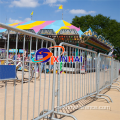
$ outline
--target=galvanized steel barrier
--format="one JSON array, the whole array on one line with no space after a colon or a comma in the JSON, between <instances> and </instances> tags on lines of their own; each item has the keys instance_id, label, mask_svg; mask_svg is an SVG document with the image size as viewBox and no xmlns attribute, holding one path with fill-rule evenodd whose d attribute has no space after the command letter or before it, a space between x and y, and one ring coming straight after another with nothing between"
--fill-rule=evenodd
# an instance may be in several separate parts
<instances>
[{"instance_id":1,"label":"galvanized steel barrier","mask_svg":"<svg viewBox=\"0 0 120 120\"><path fill-rule=\"evenodd\" d=\"M43 118L55 120L60 120L55 118L55 114L57 114L71 117L75 120L77 120L75 117L69 114L63 113L60 112L60 109L77 102L82 99L89 97L104 98L100 96L105 96L109 97L112 102L110 97L106 95L99 93L108 87L118 89L120 92L119 87L111 85L117 82L118 77L119 73L119 61L113 60L113 58L101 53L97 57L97 52L77 46L62 42L59 46L63 46L65 49L65 53L63 54L64 58L62 59L67 62L55 62L53 72L52 74L50 70L48 74L46 70L50 68L47 63L43 64L32 63L31 60L27 61L29 64L27 67L29 68L27 74L24 69L26 66L26 61L24 59L24 51L23 54L23 60L19 62L15 56L15 61L8 58L9 51L10 35L10 30L16 32L16 57L17 55L17 50L19 45L18 42L19 33L24 34L23 41L23 50L25 51L25 47L26 37L30 37L30 59L31 57L32 43L32 39L35 38L35 42L36 52L40 48L44 47L48 48L56 45L55 40L45 37L12 27L0 23L0 27L8 30L7 51L7 55L5 60L7 66L10 60L17 68L17 63L21 62L22 66L22 72L16 70L16 75L15 79L0 79L0 119L3 120L19 120L17 119L24 120L28 119L38 120ZM56 57L61 55L61 48L55 48L53 55ZM42 67L45 70L42 74ZM37 74L37 68L39 68L39 72ZM76 61L71 62L72 58ZM67 59L66 56L70 56ZM105 97L105 99L109 102ZM10 83L13 82L13 84Z\"/></svg>"},{"instance_id":2,"label":"galvanized steel barrier","mask_svg":"<svg viewBox=\"0 0 120 120\"><path fill-rule=\"evenodd\" d=\"M113 75L113 82L114 82L118 79L119 71L119 61L115 60L113 60L113 72L114 70Z\"/></svg>"},{"instance_id":3,"label":"galvanized steel barrier","mask_svg":"<svg viewBox=\"0 0 120 120\"><path fill-rule=\"evenodd\" d=\"M114 83L119 85L118 81L119 83L120 81L118 80L119 72L119 64L120 64L118 60L114 60L113 58L112 63L113 63L112 68L112 72L111 76L112 74L112 79L111 80L112 84ZM110 87L113 89L117 89L120 93L120 87L115 85L113 85Z\"/></svg>"},{"instance_id":4,"label":"galvanized steel barrier","mask_svg":"<svg viewBox=\"0 0 120 120\"><path fill-rule=\"evenodd\" d=\"M52 75L52 73L46 74L46 65L40 64L35 63L34 68L35 69L34 74L34 78L31 80L30 74L31 64L34 64L30 61L28 61L29 65L29 72L24 75L25 73L24 69L25 67L24 52L23 53L22 68L22 72L17 72L18 74L16 78L15 78L13 82L13 88L10 80L13 80L13 79L0 79L1 86L0 91L0 117L1 120L6 120L10 119L15 120L19 120L17 119L23 120L27 119L28 120L33 118L34 120L38 120L42 118L44 118L50 115L51 115L51 118L54 119L54 111L55 87L55 83L56 77L55 79L56 71L56 63L54 63L54 70ZM9 59L8 60L9 49L10 39L9 41L10 36L9 32L12 31L16 32L16 57L17 55L17 50L19 45L18 42L18 38L20 33L23 34L23 51L26 51L25 50L26 37L30 37L30 57L31 59L32 41L33 37L35 38L36 46L35 44L36 50L36 52L39 48L38 47L40 43L41 48L43 48L43 44L48 48L52 46L52 45L55 46L56 44L54 40L46 37L22 30L6 25L0 23L0 27L1 27L8 30L7 49L7 56L5 60L6 61L6 65L8 65ZM37 74L37 66L39 66L39 70L40 76L37 80L36 78ZM54 49L54 54L52 55L56 56L56 49ZM15 61L15 65L17 65L17 60L15 57L14 63ZM41 66L45 70L43 74L41 68ZM28 77L27 81L23 78L27 76ZM21 78L21 81L18 79L17 78L17 77ZM34 84L33 81L33 80L34 80Z\"/></svg>"},{"instance_id":5,"label":"galvanized steel barrier","mask_svg":"<svg viewBox=\"0 0 120 120\"><path fill-rule=\"evenodd\" d=\"M108 100L105 98L100 96L104 96L109 97L109 98L112 103L112 99L108 96L104 94L100 94L101 91L109 87L111 87L112 83L112 76L113 68L112 70L113 61L112 63L113 58L110 56L100 53L98 55L97 61L98 59L97 66L97 80L96 78L97 86L97 93L95 97L105 99L109 104L109 100Z\"/></svg>"},{"instance_id":6,"label":"galvanized steel barrier","mask_svg":"<svg viewBox=\"0 0 120 120\"><path fill-rule=\"evenodd\" d=\"M58 111L64 107L65 107L68 105L70 105L82 99L86 98L95 94L97 94L96 78L96 74L97 56L97 52L87 49L81 47L66 43L62 42L59 46L63 46L65 48L65 52L64 56L69 56L70 61L66 62L63 62L62 66L62 70L63 74L61 74L60 67L60 62L56 64L58 64L58 78L57 98L57 111ZM58 56L60 56L61 52L60 48L59 50L58 48ZM70 62L72 61L72 56L74 56L74 62ZM75 58L80 60L77 62L75 62ZM64 73L65 71L65 75Z\"/></svg>"}]
</instances>

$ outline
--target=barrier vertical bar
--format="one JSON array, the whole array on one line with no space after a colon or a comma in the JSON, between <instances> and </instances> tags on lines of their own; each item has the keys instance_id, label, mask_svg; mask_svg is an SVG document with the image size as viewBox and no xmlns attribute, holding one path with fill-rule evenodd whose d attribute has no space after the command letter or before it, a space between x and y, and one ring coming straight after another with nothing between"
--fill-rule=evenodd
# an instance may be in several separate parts
<instances>
[{"instance_id":1,"label":"barrier vertical bar","mask_svg":"<svg viewBox=\"0 0 120 120\"><path fill-rule=\"evenodd\" d=\"M85 73L84 76L84 97L85 95L85 86L86 88L85 81ZM84 70L85 68L85 50L84 52Z\"/></svg>"},{"instance_id":2,"label":"barrier vertical bar","mask_svg":"<svg viewBox=\"0 0 120 120\"><path fill-rule=\"evenodd\" d=\"M76 85L77 82L76 81L76 61L75 64L75 100L77 95L76 94L77 89L76 91L77 88ZM75 59L76 57L76 48L75 50Z\"/></svg>"},{"instance_id":3,"label":"barrier vertical bar","mask_svg":"<svg viewBox=\"0 0 120 120\"><path fill-rule=\"evenodd\" d=\"M64 94L64 69L63 69L62 82L62 104L63 106ZM65 63L64 61L63 68ZM64 56L64 53L63 54ZM66 56L65 55L65 57L66 57Z\"/></svg>"},{"instance_id":4,"label":"barrier vertical bar","mask_svg":"<svg viewBox=\"0 0 120 120\"><path fill-rule=\"evenodd\" d=\"M119 61L116 63L118 63L117 66L118 70L117 68L117 79L119 75Z\"/></svg>"},{"instance_id":5,"label":"barrier vertical bar","mask_svg":"<svg viewBox=\"0 0 120 120\"><path fill-rule=\"evenodd\" d=\"M90 94L89 90L90 92L90 61L88 57L88 93ZM89 57L90 56L90 52L88 52Z\"/></svg>"},{"instance_id":6,"label":"barrier vertical bar","mask_svg":"<svg viewBox=\"0 0 120 120\"><path fill-rule=\"evenodd\" d=\"M14 80L14 91L13 104L13 120L14 120L15 112L15 92L16 80ZM18 32L16 35L16 49L15 62L15 66L17 62L16 63L17 57L17 52L18 40Z\"/></svg>"},{"instance_id":7,"label":"barrier vertical bar","mask_svg":"<svg viewBox=\"0 0 120 120\"><path fill-rule=\"evenodd\" d=\"M69 103L70 101L70 72L71 62L69 62ZM71 56L71 47L69 47L69 52L70 50L69 54L70 52L69 56Z\"/></svg>"},{"instance_id":8,"label":"barrier vertical bar","mask_svg":"<svg viewBox=\"0 0 120 120\"><path fill-rule=\"evenodd\" d=\"M7 66L8 64L8 60L9 48L9 33L10 31L8 29L8 35L7 48Z\"/></svg>"},{"instance_id":9,"label":"barrier vertical bar","mask_svg":"<svg viewBox=\"0 0 120 120\"><path fill-rule=\"evenodd\" d=\"M99 94L99 80L100 68L100 54L99 52L97 59L97 64L96 68L97 66L97 71L96 82L96 86L97 94Z\"/></svg>"},{"instance_id":10,"label":"barrier vertical bar","mask_svg":"<svg viewBox=\"0 0 120 120\"><path fill-rule=\"evenodd\" d=\"M66 104L67 102L67 69L66 70ZM66 47L66 51L68 52L68 47ZM66 66L67 67L67 63Z\"/></svg>"},{"instance_id":11,"label":"barrier vertical bar","mask_svg":"<svg viewBox=\"0 0 120 120\"><path fill-rule=\"evenodd\" d=\"M34 113L35 109L35 97L36 85L36 73L37 67L37 63L35 63L35 74L34 87L34 93L33 106L33 118L34 120L34 115L35 111ZM38 37L36 40L36 53L37 51L38 41Z\"/></svg>"},{"instance_id":12,"label":"barrier vertical bar","mask_svg":"<svg viewBox=\"0 0 120 120\"><path fill-rule=\"evenodd\" d=\"M73 61L72 63L72 102L73 100ZM72 55L73 57L74 48L72 48Z\"/></svg>"},{"instance_id":13,"label":"barrier vertical bar","mask_svg":"<svg viewBox=\"0 0 120 120\"><path fill-rule=\"evenodd\" d=\"M27 120L29 119L29 90L30 90L30 68L32 63L31 62L32 35L30 39L30 61L29 61L29 81L28 81ZM31 76L32 77L32 75ZM31 68L32 69L32 68ZM31 73L32 74L32 73ZM31 78L32 79L32 78Z\"/></svg>"},{"instance_id":14,"label":"barrier vertical bar","mask_svg":"<svg viewBox=\"0 0 120 120\"><path fill-rule=\"evenodd\" d=\"M80 98L82 95L81 90L82 92L81 82L82 84L81 79L81 66L82 62L81 64L82 60L80 63ZM80 59L82 57L81 54L81 49L80 52ZM83 61L83 58L82 59Z\"/></svg>"},{"instance_id":15,"label":"barrier vertical bar","mask_svg":"<svg viewBox=\"0 0 120 120\"><path fill-rule=\"evenodd\" d=\"M4 120L6 120L6 105L7 93L7 81L5 81L5 99L4 112ZM8 64L8 60L9 48L9 29L8 31L8 35L7 48L7 66Z\"/></svg>"},{"instance_id":16,"label":"barrier vertical bar","mask_svg":"<svg viewBox=\"0 0 120 120\"><path fill-rule=\"evenodd\" d=\"M53 77L53 81L52 94L52 110L54 110L54 109L55 103L54 105L55 101L55 90L56 78L56 60L54 64ZM56 56L56 47L54 51L54 56ZM52 118L54 118L54 112L52 115Z\"/></svg>"},{"instance_id":17,"label":"barrier vertical bar","mask_svg":"<svg viewBox=\"0 0 120 120\"><path fill-rule=\"evenodd\" d=\"M42 70L41 69L39 70L40 74L39 87L39 97L38 110L38 115L39 117L40 109L40 101L41 89L41 74ZM43 39L41 42L41 49L43 46ZM41 65L40 65L41 67L43 66Z\"/></svg>"},{"instance_id":18,"label":"barrier vertical bar","mask_svg":"<svg viewBox=\"0 0 120 120\"><path fill-rule=\"evenodd\" d=\"M49 70L49 83L48 96L48 111L49 109L49 105L50 93L50 84L51 72ZM51 58L50 60L50 65L49 66L51 70ZM50 47L51 47L52 47L52 43L50 43ZM50 53L52 51L51 48L50 49Z\"/></svg>"},{"instance_id":19,"label":"barrier vertical bar","mask_svg":"<svg viewBox=\"0 0 120 120\"><path fill-rule=\"evenodd\" d=\"M92 80L91 73L92 67L91 69L92 65L91 52L90 54L90 93L92 93Z\"/></svg>"},{"instance_id":20,"label":"barrier vertical bar","mask_svg":"<svg viewBox=\"0 0 120 120\"><path fill-rule=\"evenodd\" d=\"M44 91L43 104L43 113L44 115L45 107L45 95L46 91L45 93L46 89L45 90L46 86L46 63L44 63L45 65L45 72L44 77L45 75L44 82ZM47 47L47 41L46 43L46 49Z\"/></svg>"},{"instance_id":21,"label":"barrier vertical bar","mask_svg":"<svg viewBox=\"0 0 120 120\"><path fill-rule=\"evenodd\" d=\"M57 88L57 108L58 106L57 112L59 112L60 100L60 63L58 61L57 65L58 63L58 75ZM61 57L60 54L60 48L58 48L58 56ZM60 57L60 59L61 59L61 58Z\"/></svg>"},{"instance_id":22,"label":"barrier vertical bar","mask_svg":"<svg viewBox=\"0 0 120 120\"><path fill-rule=\"evenodd\" d=\"M113 82L113 58L111 58L111 86Z\"/></svg>"},{"instance_id":23,"label":"barrier vertical bar","mask_svg":"<svg viewBox=\"0 0 120 120\"><path fill-rule=\"evenodd\" d=\"M20 120L22 120L22 107L23 95L23 87L24 75L24 55L25 51L24 53L25 49L25 39L26 35L24 35L24 39L23 48L23 59L22 64L23 62L22 71L22 79L21 92L21 105L20 116Z\"/></svg>"}]
</instances>

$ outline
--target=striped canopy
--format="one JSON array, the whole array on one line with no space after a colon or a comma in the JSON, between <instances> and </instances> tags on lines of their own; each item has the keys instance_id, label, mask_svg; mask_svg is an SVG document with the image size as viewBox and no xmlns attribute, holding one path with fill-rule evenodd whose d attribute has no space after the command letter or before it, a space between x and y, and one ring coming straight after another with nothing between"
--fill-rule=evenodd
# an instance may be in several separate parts
<instances>
[{"instance_id":1,"label":"striped canopy","mask_svg":"<svg viewBox=\"0 0 120 120\"><path fill-rule=\"evenodd\" d=\"M7 24L7 25L15 27L20 29L27 30L32 29L37 33L42 29L53 29L56 34L58 34L61 29L75 29L78 33L80 37L82 37L80 36L84 33L79 29L81 28L78 28L67 22L63 20L49 21L36 21L30 20L32 21L24 22L9 24ZM7 29L0 28L0 32L5 32L6 30Z\"/></svg>"}]
</instances>

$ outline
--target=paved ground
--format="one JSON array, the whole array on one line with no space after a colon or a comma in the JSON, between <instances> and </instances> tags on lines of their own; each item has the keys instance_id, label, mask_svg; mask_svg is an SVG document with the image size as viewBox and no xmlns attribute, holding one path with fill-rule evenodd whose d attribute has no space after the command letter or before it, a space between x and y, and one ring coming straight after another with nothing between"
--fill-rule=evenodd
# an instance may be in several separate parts
<instances>
[{"instance_id":1,"label":"paved ground","mask_svg":"<svg viewBox=\"0 0 120 120\"><path fill-rule=\"evenodd\" d=\"M31 80L34 81L29 83L24 83L22 86L21 82L16 82L15 91L15 102L13 101L14 95L14 90L13 81L11 82L7 82L7 86L6 88L7 92L6 107L6 120L13 120L13 105L15 105L15 120L19 120L21 115L20 116L21 104L21 93L23 92L22 103L22 119L20 120L27 120L27 110L29 110L28 119L29 120L38 116L42 111L47 109L51 110L52 97L52 93L53 85L52 86L53 78L53 74L46 74L42 73L39 79L33 80L35 79ZM96 91L96 84L95 80L96 78L96 74L97 73L93 72L92 73L82 74L74 74L68 73L67 75L65 74L61 74L60 79L60 83L57 83L57 79L59 79L59 78L56 73L56 81L55 88L57 91L57 84L60 85L60 105L63 105L79 98L88 94L92 92L92 93ZM111 111L107 110L78 110L75 112L73 111L76 111L72 109L68 110L62 109L61 112L68 112L66 113L74 112L73 115L78 118L78 120L82 119L85 120L107 120L108 116L109 117L111 118L109 120L117 119L116 120L120 119L120 114L119 116L120 110L120 102L119 104L120 96L120 92L114 89L113 89L108 92L105 94L109 95L113 99L113 103L108 104L105 100L99 99L95 102L94 99L89 97L78 102L76 104L79 108L82 106L89 104L88 106L109 106L111 107ZM0 83L0 120L4 120L4 116L5 90L5 83L1 82ZM102 81L103 78L103 82L100 83L102 87L104 80L108 83L110 76L109 71L107 72L101 76L101 81ZM20 80L22 76L21 72L18 72L18 76ZM28 106L28 88L29 90L29 109ZM55 106L57 106L57 97L55 97ZM66 117L61 119L69 120L72 118L68 118L67 119ZM28 73L26 73L24 77L28 77ZM23 90L22 92L21 89L23 86ZM33 111L34 108L34 113Z\"/></svg>"},{"instance_id":2,"label":"paved ground","mask_svg":"<svg viewBox=\"0 0 120 120\"><path fill-rule=\"evenodd\" d=\"M81 109L83 110L78 110L71 114L73 115L79 120L120 120L120 93L119 91L115 89L111 89L111 90L105 93L105 94L110 96L112 98L113 102L114 103L108 103L103 99L98 99L95 101L87 105L88 106L94 106L92 107L97 106L97 107L102 106L108 106L112 109L108 110L107 109L105 110L100 109L98 110L89 110ZM66 117L62 119L65 120L74 120L68 117ZM120 85L115 84L113 84L119 86L120 88ZM120 81L120 76L119 79ZM120 84L120 82L118 83Z\"/></svg>"}]
</instances>

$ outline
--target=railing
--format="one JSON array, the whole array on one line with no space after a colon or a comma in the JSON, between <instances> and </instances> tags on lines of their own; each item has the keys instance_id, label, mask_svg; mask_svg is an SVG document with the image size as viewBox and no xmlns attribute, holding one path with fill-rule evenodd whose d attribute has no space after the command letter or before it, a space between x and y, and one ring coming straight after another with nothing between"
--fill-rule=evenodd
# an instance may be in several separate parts
<instances>
[{"instance_id":1,"label":"railing","mask_svg":"<svg viewBox=\"0 0 120 120\"><path fill-rule=\"evenodd\" d=\"M78 56L79 60L79 62L70 62L73 60L70 60L66 66L64 67L69 68L65 70L63 69L63 72L66 72L66 74L60 74L60 63L58 63L59 68L58 69L58 86L57 90L58 92L57 107L58 111L64 107L68 105L70 105L84 98L86 98L97 93L96 86L96 66L97 62L95 58L97 57L97 52L87 49L81 47L66 43L63 42L62 44L61 42L59 46L63 46L64 47L68 57L69 55L71 59L74 55L74 61L77 56ZM59 48L58 53L59 57L61 53L59 52L61 51ZM73 67L74 63L75 65L75 70ZM63 62L63 68L65 64ZM91 58L87 58L90 56L91 56ZM72 72L69 70L72 69ZM75 53L75 55L72 54ZM81 60L82 58L82 62Z\"/></svg>"},{"instance_id":2,"label":"railing","mask_svg":"<svg viewBox=\"0 0 120 120\"><path fill-rule=\"evenodd\" d=\"M117 86L113 86L113 83L117 83L118 79L119 71L119 61L114 60L113 58L107 55L101 53L97 55L97 52L77 46L70 44L62 42L59 46L64 46L66 53L65 51L63 55L65 60L61 62L55 62L54 65L53 74L48 67L47 63L32 63L31 60L27 61L24 60L24 51L23 54L23 60L19 61L15 56L15 60L8 59L9 45L10 42L9 37L10 37L9 32L11 30L16 32L16 57L17 55L17 50L19 45L18 42L18 33L22 33L24 35L23 42L23 49L25 52L25 44L26 40L25 37L26 35L30 36L30 57L31 59L32 41L33 36L36 38L35 43L36 51L41 48L45 47L48 48L52 46L52 45L56 46L56 42L52 39L39 35L12 27L0 23L0 27L8 30L7 50L7 54L6 59L0 59L5 62L4 66L5 64L9 69L9 66L15 65L16 69L19 66L18 63L21 62L22 71L14 71L17 74L11 79L0 79L0 88L1 96L0 100L1 106L0 119L5 120L9 119L16 120L20 119L21 120L28 120L30 119L37 120L46 118L54 120L58 118L53 114L57 114L71 117L75 120L78 120L74 116L61 112L61 109L72 104L74 104L83 99L85 99L88 97L93 97L105 99L108 103L110 101L102 96L107 96L112 101L112 99L108 96L104 94L100 94L104 89L111 88L116 89L120 91L120 88ZM53 56L59 56L60 58L61 52L61 48L56 49L55 47ZM3 73L7 74L13 72L8 70L6 71L1 70L2 65L0 65L0 71L1 69L0 76ZM10 61L12 61L12 65L8 65ZM26 67L26 63L30 63ZM38 74L37 72L37 68L39 68ZM77 60L72 62L72 59ZM26 73L25 69L29 70ZM40 45L39 49L38 47L39 43ZM49 73L46 73L48 69ZM66 56L71 56L67 58ZM41 71L44 69L44 72ZM13 85L10 83L13 82Z\"/></svg>"},{"instance_id":3,"label":"railing","mask_svg":"<svg viewBox=\"0 0 120 120\"><path fill-rule=\"evenodd\" d=\"M39 72L40 76L37 80L37 73L36 67L37 69L38 64L35 63L34 68L34 77L31 81L31 61L29 61L28 71L25 76L25 70L24 72L25 66L25 62L24 57L25 53L23 52L22 68L22 71L18 71L18 76L21 80L18 81L17 76L13 79L15 79L13 82L13 91L11 91L12 86L9 84L9 80L12 80L10 79L0 79L0 81L5 81L0 83L5 87L5 92L6 93L2 92L2 96L0 100L1 106L0 106L2 110L0 114L0 118L1 120L4 119L4 120L9 119L17 120L18 119L22 120L23 119L27 119L27 120L32 118L36 120L43 118L47 115L52 114L53 114L54 110L55 88L53 87L52 89L52 86L55 86L55 74L54 74L49 73L48 77L45 70L45 76L42 72L41 68L42 64L39 64ZM33 37L36 38L36 52L38 49L38 43L41 44L41 48L43 48L43 43L45 43L46 47L47 48L53 45L55 46L56 44L54 40L40 35L34 34L30 32L22 30L0 23L0 27L1 27L8 30L7 49L7 56L5 60L6 62L6 66L8 65L8 69L9 67L8 63L9 61L8 55L9 49L9 45L10 41L9 38L10 38L9 31L11 30L16 32L16 57L17 55L17 50L19 45L18 42L18 33L22 33L24 35L23 42L23 51L24 51L25 51L26 47L25 49L26 36L30 36L30 59L31 57L32 43L32 39ZM23 84L26 80L25 81L24 76L28 77L27 83ZM14 60L14 65L17 66L17 59ZM56 65L56 63L54 63L54 73L55 73ZM56 56L56 48L54 51L54 56ZM18 85L17 81L20 82L21 82L21 84L16 86L17 83ZM49 76L49 80L46 80L47 76L48 78ZM30 82L34 80L34 84ZM47 112L45 111L46 107L48 111ZM50 84L50 81L52 81L52 85ZM9 104L6 103L9 101ZM2 72L1 70L1 74L2 76ZM47 86L46 88L46 84L47 82ZM20 91L20 87L21 85L21 89ZM3 92L3 88L1 88ZM37 99L37 103L36 105L36 101ZM46 63L45 66L43 67L46 67ZM42 113L42 114L39 113L43 112ZM9 72L11 71L6 71ZM48 85L49 83L49 87ZM12 95L12 99L11 97ZM42 95L42 99L41 97ZM32 96L32 100L31 98ZM3 100L4 98L4 102ZM46 104L47 102L47 106Z\"/></svg>"}]
</instances>

